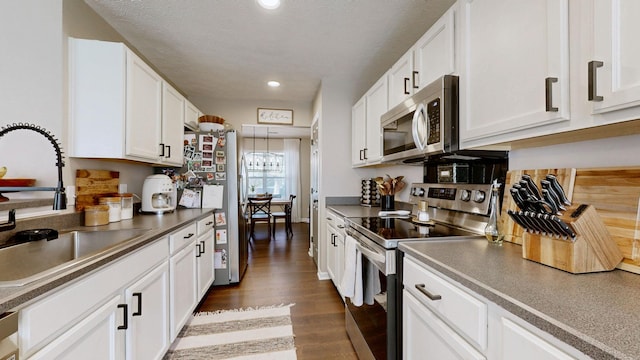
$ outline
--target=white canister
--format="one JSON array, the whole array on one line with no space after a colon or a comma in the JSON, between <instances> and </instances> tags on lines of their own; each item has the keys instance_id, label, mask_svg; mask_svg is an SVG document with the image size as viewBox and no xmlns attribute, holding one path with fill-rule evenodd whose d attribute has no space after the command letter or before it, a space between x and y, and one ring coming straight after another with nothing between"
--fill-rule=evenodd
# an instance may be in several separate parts
<instances>
[{"instance_id":1,"label":"white canister","mask_svg":"<svg viewBox=\"0 0 640 360\"><path fill-rule=\"evenodd\" d=\"M99 204L104 205L109 205L109 222L117 222L121 220L121 197L117 197L103 197L99 199Z\"/></svg>"},{"instance_id":2,"label":"white canister","mask_svg":"<svg viewBox=\"0 0 640 360\"><path fill-rule=\"evenodd\" d=\"M121 220L130 219L133 217L133 194L131 193L122 193L117 195L121 197Z\"/></svg>"}]
</instances>

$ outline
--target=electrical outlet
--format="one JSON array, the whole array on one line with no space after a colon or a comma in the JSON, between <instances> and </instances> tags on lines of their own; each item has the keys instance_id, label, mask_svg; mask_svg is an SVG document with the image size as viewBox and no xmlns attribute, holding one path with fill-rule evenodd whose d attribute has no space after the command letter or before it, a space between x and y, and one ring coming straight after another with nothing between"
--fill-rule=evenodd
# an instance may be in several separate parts
<instances>
[{"instance_id":1,"label":"electrical outlet","mask_svg":"<svg viewBox=\"0 0 640 360\"><path fill-rule=\"evenodd\" d=\"M118 192L121 193L127 193L127 184L119 184L118 188Z\"/></svg>"},{"instance_id":2,"label":"electrical outlet","mask_svg":"<svg viewBox=\"0 0 640 360\"><path fill-rule=\"evenodd\" d=\"M65 189L65 191L67 199L67 205L74 205L75 203L76 195L75 186L66 186Z\"/></svg>"}]
</instances>

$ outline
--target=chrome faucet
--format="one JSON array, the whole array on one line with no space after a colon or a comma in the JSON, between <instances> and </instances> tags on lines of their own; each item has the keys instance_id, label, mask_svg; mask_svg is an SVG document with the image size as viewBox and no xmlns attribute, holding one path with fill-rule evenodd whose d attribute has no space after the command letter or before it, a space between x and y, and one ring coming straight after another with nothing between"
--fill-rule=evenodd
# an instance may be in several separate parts
<instances>
[{"instance_id":1,"label":"chrome faucet","mask_svg":"<svg viewBox=\"0 0 640 360\"><path fill-rule=\"evenodd\" d=\"M38 125L25 123L14 123L0 127L0 138L10 132L21 129L34 131L43 135L53 144L57 160L56 164L58 171L58 182L57 187L53 188L49 187L36 187L32 188L28 187L0 187L0 192L5 191L55 191L53 207L54 210L59 210L66 209L66 198L65 189L63 185L62 168L64 165L61 148L57 139L47 130Z\"/></svg>"}]
</instances>

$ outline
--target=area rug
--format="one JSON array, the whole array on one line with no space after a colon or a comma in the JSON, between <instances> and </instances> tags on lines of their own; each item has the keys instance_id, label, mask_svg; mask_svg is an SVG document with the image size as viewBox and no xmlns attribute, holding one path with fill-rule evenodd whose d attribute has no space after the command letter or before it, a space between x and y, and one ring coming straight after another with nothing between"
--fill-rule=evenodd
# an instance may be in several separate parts
<instances>
[{"instance_id":1,"label":"area rug","mask_svg":"<svg viewBox=\"0 0 640 360\"><path fill-rule=\"evenodd\" d=\"M163 360L194 360L236 359L241 360L296 359L296 355L293 332L290 314L290 308L293 304L254 308L227 310L195 314L186 324L166 354Z\"/></svg>"}]
</instances>

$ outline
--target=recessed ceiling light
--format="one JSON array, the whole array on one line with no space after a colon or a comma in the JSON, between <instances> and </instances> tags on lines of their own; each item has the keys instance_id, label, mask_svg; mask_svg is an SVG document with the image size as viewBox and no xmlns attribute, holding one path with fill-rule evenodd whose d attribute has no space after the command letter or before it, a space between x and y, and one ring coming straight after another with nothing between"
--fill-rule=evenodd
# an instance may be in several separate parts
<instances>
[{"instance_id":1,"label":"recessed ceiling light","mask_svg":"<svg viewBox=\"0 0 640 360\"><path fill-rule=\"evenodd\" d=\"M268 86L273 87L279 87L280 85L281 84L277 81L275 81L271 80L273 81L268 81L267 84Z\"/></svg>"},{"instance_id":2,"label":"recessed ceiling light","mask_svg":"<svg viewBox=\"0 0 640 360\"><path fill-rule=\"evenodd\" d=\"M280 0L257 0L258 4L264 8L269 10L273 10L278 8L280 5Z\"/></svg>"}]
</instances>

